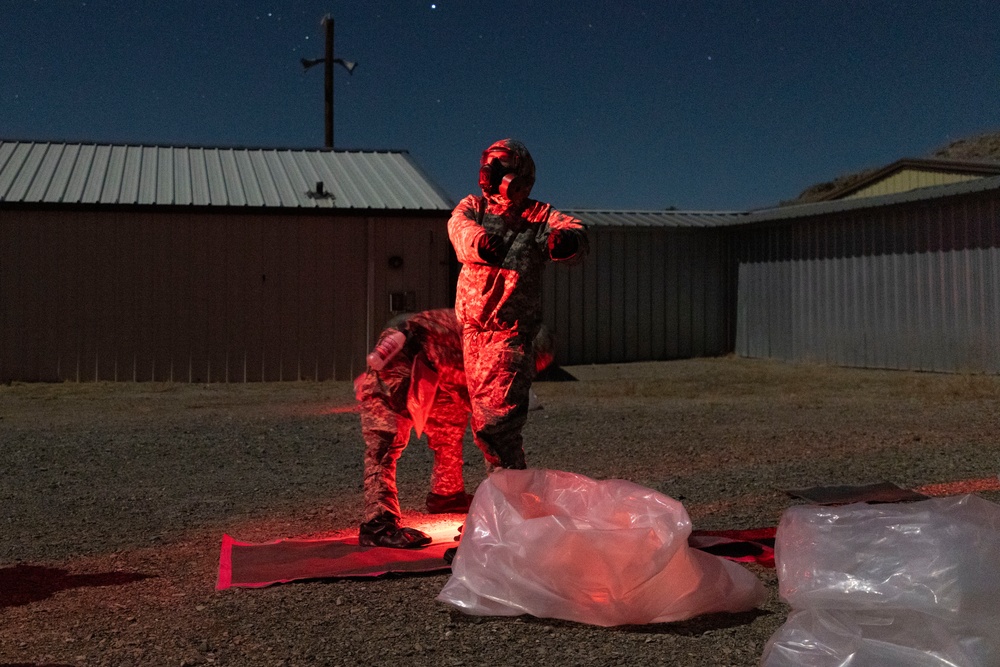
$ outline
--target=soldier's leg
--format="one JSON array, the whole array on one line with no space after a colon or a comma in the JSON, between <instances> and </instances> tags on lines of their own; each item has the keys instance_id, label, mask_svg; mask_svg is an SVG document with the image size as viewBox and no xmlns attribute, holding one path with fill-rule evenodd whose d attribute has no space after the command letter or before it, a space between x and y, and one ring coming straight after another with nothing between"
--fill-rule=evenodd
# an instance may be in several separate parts
<instances>
[{"instance_id":1,"label":"soldier's leg","mask_svg":"<svg viewBox=\"0 0 1000 667\"><path fill-rule=\"evenodd\" d=\"M384 515L401 518L396 481L397 462L408 442L411 425L408 419L394 411L379 397L369 397L362 402L361 411L362 434L365 442L364 465L364 520L368 521Z\"/></svg>"},{"instance_id":2,"label":"soldier's leg","mask_svg":"<svg viewBox=\"0 0 1000 667\"><path fill-rule=\"evenodd\" d=\"M522 429L527 420L533 364L530 354L530 346L525 349L523 336L510 332L479 332L467 330L463 338L466 368L472 411L472 423L477 445L484 451L488 469L496 467L522 469L526 467L523 448Z\"/></svg>"},{"instance_id":3,"label":"soldier's leg","mask_svg":"<svg viewBox=\"0 0 1000 667\"><path fill-rule=\"evenodd\" d=\"M366 445L364 460L364 493L365 501L364 520L359 529L359 543L364 546L379 546L395 548L411 548L423 546L431 542L431 537L415 529L402 526L396 481L396 464L408 442L411 427L410 420L394 411L380 396L373 396L363 400L361 412L362 430Z\"/></svg>"},{"instance_id":4,"label":"soldier's leg","mask_svg":"<svg viewBox=\"0 0 1000 667\"><path fill-rule=\"evenodd\" d=\"M469 415L468 409L464 402L459 403L452 400L449 395L439 396L425 427L428 439L428 444L434 454L430 491L426 500L427 510L432 513L461 513L467 511L472 497L465 493L463 473L463 439L467 427Z\"/></svg>"}]
</instances>

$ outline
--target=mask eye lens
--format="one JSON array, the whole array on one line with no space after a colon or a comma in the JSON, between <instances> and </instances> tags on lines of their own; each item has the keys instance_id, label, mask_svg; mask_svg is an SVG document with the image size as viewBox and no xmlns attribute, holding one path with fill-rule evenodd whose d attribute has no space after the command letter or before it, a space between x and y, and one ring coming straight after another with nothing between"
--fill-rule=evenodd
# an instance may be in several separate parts
<instances>
[{"instance_id":1,"label":"mask eye lens","mask_svg":"<svg viewBox=\"0 0 1000 667\"><path fill-rule=\"evenodd\" d=\"M487 163L498 163L507 169L513 168L515 164L515 156L506 151L498 151L488 154L487 159Z\"/></svg>"}]
</instances>

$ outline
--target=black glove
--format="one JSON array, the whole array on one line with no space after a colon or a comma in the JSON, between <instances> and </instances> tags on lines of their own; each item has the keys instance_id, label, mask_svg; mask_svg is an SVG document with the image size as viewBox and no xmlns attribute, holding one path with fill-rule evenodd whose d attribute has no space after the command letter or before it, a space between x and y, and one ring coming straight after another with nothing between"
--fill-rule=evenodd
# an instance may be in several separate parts
<instances>
[{"instance_id":1,"label":"black glove","mask_svg":"<svg viewBox=\"0 0 1000 667\"><path fill-rule=\"evenodd\" d=\"M557 260L570 258L577 253L579 246L579 242L577 238L572 232L556 229L550 232L548 239L548 249L550 258Z\"/></svg>"},{"instance_id":2,"label":"black glove","mask_svg":"<svg viewBox=\"0 0 1000 667\"><path fill-rule=\"evenodd\" d=\"M479 239L477 243L477 251L481 259L488 264L497 265L501 264L505 255L505 245L503 239L500 235L485 233Z\"/></svg>"}]
</instances>

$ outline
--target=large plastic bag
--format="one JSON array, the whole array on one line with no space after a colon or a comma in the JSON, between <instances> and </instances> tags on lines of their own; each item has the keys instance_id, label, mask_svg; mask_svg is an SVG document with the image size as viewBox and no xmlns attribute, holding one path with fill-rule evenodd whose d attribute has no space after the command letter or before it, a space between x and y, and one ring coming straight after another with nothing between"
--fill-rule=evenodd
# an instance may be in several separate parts
<instances>
[{"instance_id":1,"label":"large plastic bag","mask_svg":"<svg viewBox=\"0 0 1000 667\"><path fill-rule=\"evenodd\" d=\"M907 503L829 507L803 506L788 509L782 517L776 534L775 555L780 597L793 608L786 622L768 641L760 664L767 667L822 667L961 666L1000 665L1000 645L995 630L1000 624L1000 505L969 495Z\"/></svg>"},{"instance_id":2,"label":"large plastic bag","mask_svg":"<svg viewBox=\"0 0 1000 667\"><path fill-rule=\"evenodd\" d=\"M477 488L452 566L452 575L437 598L473 615L530 615L607 626L677 621L712 612L737 612L752 609L767 597L760 580L742 566L687 546L692 523L680 502L645 487L622 480L597 481L574 473L540 469L495 471Z\"/></svg>"},{"instance_id":3,"label":"large plastic bag","mask_svg":"<svg viewBox=\"0 0 1000 667\"><path fill-rule=\"evenodd\" d=\"M885 610L881 612L846 610L806 609L792 612L786 621L766 644L761 665L768 667L948 667L997 666L1000 659L995 641L988 634L993 631L983 625L970 626L958 621L949 622L934 616L909 610Z\"/></svg>"}]
</instances>

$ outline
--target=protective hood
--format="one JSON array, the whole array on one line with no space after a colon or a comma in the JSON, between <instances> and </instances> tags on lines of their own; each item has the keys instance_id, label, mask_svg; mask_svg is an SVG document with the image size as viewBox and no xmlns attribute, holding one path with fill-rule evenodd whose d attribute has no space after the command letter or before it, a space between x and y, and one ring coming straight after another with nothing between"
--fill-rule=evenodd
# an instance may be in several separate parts
<instances>
[{"instance_id":1,"label":"protective hood","mask_svg":"<svg viewBox=\"0 0 1000 667\"><path fill-rule=\"evenodd\" d=\"M522 142L509 138L495 142L483 152L481 159L480 186L484 194L494 204L516 203L527 198L535 181L535 165L529 152Z\"/></svg>"}]
</instances>

